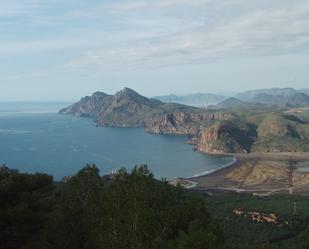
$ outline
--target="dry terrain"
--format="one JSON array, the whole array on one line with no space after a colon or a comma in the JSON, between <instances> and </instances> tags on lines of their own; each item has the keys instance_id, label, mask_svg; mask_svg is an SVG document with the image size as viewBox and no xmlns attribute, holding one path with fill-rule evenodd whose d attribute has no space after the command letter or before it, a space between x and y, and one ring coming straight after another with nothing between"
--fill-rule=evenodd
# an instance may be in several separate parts
<instances>
[{"instance_id":1,"label":"dry terrain","mask_svg":"<svg viewBox=\"0 0 309 249\"><path fill-rule=\"evenodd\" d=\"M196 189L209 192L220 191L251 192L255 195L267 195L275 193L305 194L309 194L309 153L265 153L263 154L252 153L246 154L236 155L237 160L235 164L226 168L217 171L208 175L198 177L189 179L197 183Z\"/></svg>"}]
</instances>

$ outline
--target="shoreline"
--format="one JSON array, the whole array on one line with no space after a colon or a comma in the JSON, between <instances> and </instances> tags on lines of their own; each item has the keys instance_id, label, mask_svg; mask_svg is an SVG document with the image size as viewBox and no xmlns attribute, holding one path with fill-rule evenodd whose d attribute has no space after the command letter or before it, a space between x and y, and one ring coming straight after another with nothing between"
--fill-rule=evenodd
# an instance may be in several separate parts
<instances>
[{"instance_id":1,"label":"shoreline","mask_svg":"<svg viewBox=\"0 0 309 249\"><path fill-rule=\"evenodd\" d=\"M218 153L218 156L229 156L233 157L233 158L232 162L230 162L216 169L209 170L201 173L196 174L190 177L176 177L172 179L168 180L169 184L176 186L179 184L185 188L188 189L194 188L198 186L198 182L194 181L195 178L197 178L209 175L215 172L234 165L236 162L237 164L237 156L235 155L228 155L224 154L220 155ZM208 154L211 155L213 154Z\"/></svg>"},{"instance_id":2,"label":"shoreline","mask_svg":"<svg viewBox=\"0 0 309 249\"><path fill-rule=\"evenodd\" d=\"M210 175L225 169L226 168L235 166L238 162L239 160L243 159L247 159L268 158L273 158L275 157L286 160L293 159L293 157L297 157L301 160L302 156L306 161L309 155L309 152L276 152L278 153L270 152L251 152L253 153L233 154L210 154L206 153L206 154L211 155L225 156L229 156L234 157L234 158L233 162L227 164L217 169L210 170L203 173L194 175L190 177L186 177L189 179L192 179Z\"/></svg>"},{"instance_id":3,"label":"shoreline","mask_svg":"<svg viewBox=\"0 0 309 249\"><path fill-rule=\"evenodd\" d=\"M309 195L309 172L304 172L298 169L305 168L309 168L309 152L284 152L282 153L259 153L237 154L234 155L236 160L229 165L204 175L187 178L185 179L189 182L194 182L195 186L190 187L196 190L209 193L220 192L228 192L247 193L262 196L266 196L279 193Z\"/></svg>"},{"instance_id":4,"label":"shoreline","mask_svg":"<svg viewBox=\"0 0 309 249\"><path fill-rule=\"evenodd\" d=\"M233 161L222 166L216 169L212 169L212 170L205 171L201 173L196 174L190 177L187 178L189 179L193 179L195 178L204 176L209 175L215 172L225 168L228 167L229 167L235 164L236 162L237 164L237 157L235 154L233 157ZM221 156L228 156L225 154L223 155Z\"/></svg>"}]
</instances>

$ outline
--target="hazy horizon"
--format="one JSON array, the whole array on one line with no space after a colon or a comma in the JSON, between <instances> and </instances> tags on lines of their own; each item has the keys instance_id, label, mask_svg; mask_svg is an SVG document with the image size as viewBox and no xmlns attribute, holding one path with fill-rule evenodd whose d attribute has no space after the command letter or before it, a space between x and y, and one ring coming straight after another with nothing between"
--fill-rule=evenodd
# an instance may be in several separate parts
<instances>
[{"instance_id":1,"label":"hazy horizon","mask_svg":"<svg viewBox=\"0 0 309 249\"><path fill-rule=\"evenodd\" d=\"M14 103L37 104L35 103L56 104L62 104L60 103L66 104L77 101L86 96L90 96L95 92L100 91L98 92L103 92L110 95L114 95L115 94L119 91L123 90L123 88L113 92L107 92L103 90L99 90L92 92L86 93L74 99L51 99L35 99L25 100L21 99L15 100L0 100L0 104ZM152 96L142 94L144 93L137 92L142 95L149 98L153 98L165 96L174 95L179 97L198 94L212 94L220 96L231 97L237 97L236 95L243 92L250 91L268 89L272 89L270 88L257 88L255 89L249 89L239 92L190 92L182 94L167 93L162 95L154 95ZM294 88L296 90L300 90L309 89L309 88L304 88L300 89ZM283 87L279 89L288 88L292 88L290 87Z\"/></svg>"},{"instance_id":2,"label":"hazy horizon","mask_svg":"<svg viewBox=\"0 0 309 249\"><path fill-rule=\"evenodd\" d=\"M258 1L232 0L217 1L213 0L115 0L91 0L87 1L77 0L5 0L0 2L0 27L1 31L0 48L0 101L73 101L97 91L101 91L112 94L126 86L131 88L148 97L172 94L181 95L196 93L212 93L226 95L253 89L293 87L297 89L308 88L309 76L309 2L305 0Z\"/></svg>"}]
</instances>

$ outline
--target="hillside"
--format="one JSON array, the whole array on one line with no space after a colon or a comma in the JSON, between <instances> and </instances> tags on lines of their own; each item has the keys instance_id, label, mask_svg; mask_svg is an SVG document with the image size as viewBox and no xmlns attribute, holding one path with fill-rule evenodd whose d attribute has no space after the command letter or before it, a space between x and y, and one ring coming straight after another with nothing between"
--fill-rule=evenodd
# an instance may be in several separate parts
<instances>
[{"instance_id":1,"label":"hillside","mask_svg":"<svg viewBox=\"0 0 309 249\"><path fill-rule=\"evenodd\" d=\"M266 107L262 105L248 105L236 99L231 99L225 100L226 105L230 105L234 104L237 106L228 110L209 110L173 103L164 103L158 100L153 99L149 99L140 95L132 89L125 88L114 95L97 92L92 95L83 98L78 102L66 108L60 110L60 114L69 114L81 117L86 117L91 118L100 126L133 127L143 127L148 132L160 134L176 134L187 135L189 138L188 142L193 145L196 150L208 153L230 153L269 152L309 151L309 124L306 118L299 117L299 114L291 113L287 114L283 109L270 107Z\"/></svg>"},{"instance_id":2,"label":"hillside","mask_svg":"<svg viewBox=\"0 0 309 249\"><path fill-rule=\"evenodd\" d=\"M261 109L257 109L249 111L247 110L234 112L234 115L238 115L239 117L255 127L256 137L251 147L251 152L284 152L305 151L309 151L309 123L293 114L288 114L281 110L269 108L265 108Z\"/></svg>"},{"instance_id":3,"label":"hillside","mask_svg":"<svg viewBox=\"0 0 309 249\"><path fill-rule=\"evenodd\" d=\"M232 97L231 97L229 98L228 98L220 102L214 106L213 107L213 108L218 109L227 109L232 107L235 108L242 108L246 106L246 103L236 98Z\"/></svg>"}]
</instances>

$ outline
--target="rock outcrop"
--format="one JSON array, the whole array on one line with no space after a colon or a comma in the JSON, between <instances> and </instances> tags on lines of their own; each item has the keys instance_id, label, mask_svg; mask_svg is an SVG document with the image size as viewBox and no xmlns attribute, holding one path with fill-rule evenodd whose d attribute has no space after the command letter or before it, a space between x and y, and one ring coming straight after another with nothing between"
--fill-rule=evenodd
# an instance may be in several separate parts
<instances>
[{"instance_id":1,"label":"rock outcrop","mask_svg":"<svg viewBox=\"0 0 309 249\"><path fill-rule=\"evenodd\" d=\"M198 134L202 127L212 121L219 120L226 120L232 117L230 113L224 112L216 112L200 113L178 112L174 112L165 114L146 119L145 126L147 132L155 133L159 133L168 134L166 133L179 134L194 135Z\"/></svg>"},{"instance_id":2,"label":"rock outcrop","mask_svg":"<svg viewBox=\"0 0 309 249\"><path fill-rule=\"evenodd\" d=\"M227 121L221 121L213 124L201 130L198 135L194 138L192 143L194 144L196 149L202 152L211 153L223 154L224 153L246 153L250 152L251 145L253 141L253 139L250 134L250 128L242 129L231 122Z\"/></svg>"},{"instance_id":3,"label":"rock outcrop","mask_svg":"<svg viewBox=\"0 0 309 249\"><path fill-rule=\"evenodd\" d=\"M144 116L163 103L157 100L149 99L140 95L136 92L128 88L124 88L123 90L118 92L114 95L108 95L99 91L90 96L84 97L78 102L64 109L60 110L60 114L71 114L77 116L93 118L99 126L112 126L127 127L142 126L144 120Z\"/></svg>"},{"instance_id":4,"label":"rock outcrop","mask_svg":"<svg viewBox=\"0 0 309 249\"><path fill-rule=\"evenodd\" d=\"M128 126L145 127L146 131L154 133L161 133L165 134L172 133L193 135L199 132L201 126L213 120L223 120L231 118L231 114L227 112L223 112L209 111L199 108L192 107L179 104L167 104L154 99L149 99L140 95L131 89L126 88L112 96L98 91L91 96L84 97L78 102L64 109L60 110L60 114L69 114L81 117L89 117L94 119L99 126L115 126L126 127Z\"/></svg>"},{"instance_id":5,"label":"rock outcrop","mask_svg":"<svg viewBox=\"0 0 309 249\"><path fill-rule=\"evenodd\" d=\"M150 99L140 95L132 89L125 88L114 95L109 95L98 91L91 96L84 97L78 102L59 111L63 114L70 114L75 116L92 118L98 126L133 127L144 127L147 132L162 134L176 134L187 135L189 138L188 142L193 145L196 150L208 153L246 153L254 151L278 152L289 151L309 151L309 131L308 124L304 121L300 122L296 116L283 114L277 111L264 111L264 109L252 109L241 112L222 110L211 110L172 103L164 103L158 100Z\"/></svg>"}]
</instances>

